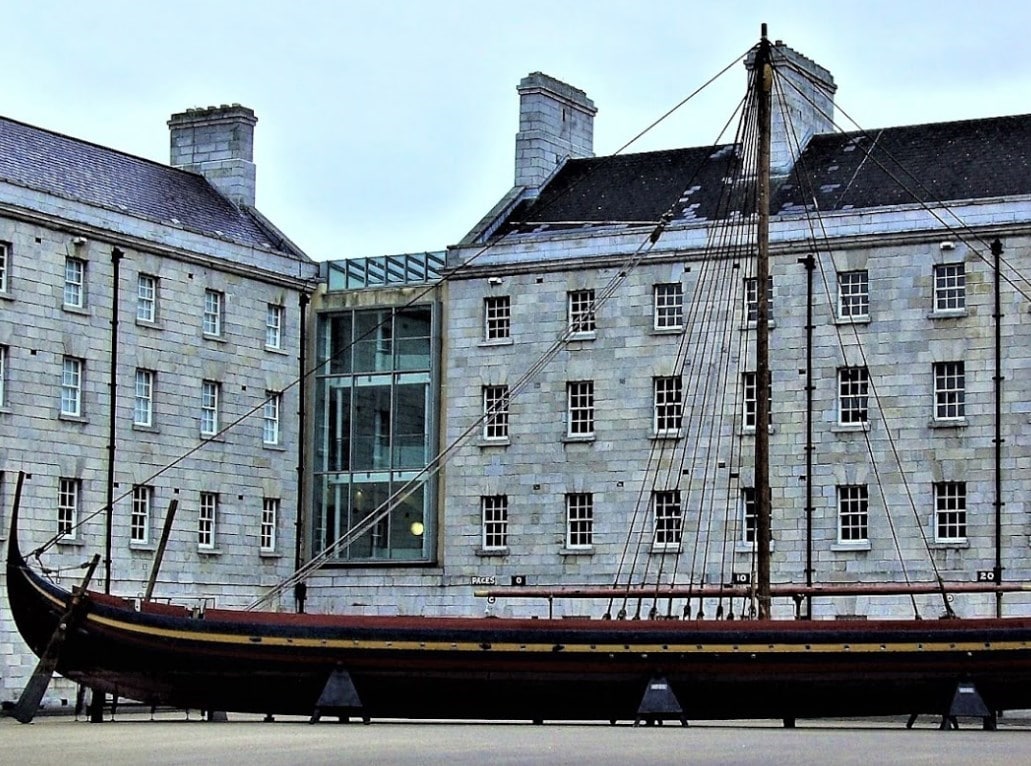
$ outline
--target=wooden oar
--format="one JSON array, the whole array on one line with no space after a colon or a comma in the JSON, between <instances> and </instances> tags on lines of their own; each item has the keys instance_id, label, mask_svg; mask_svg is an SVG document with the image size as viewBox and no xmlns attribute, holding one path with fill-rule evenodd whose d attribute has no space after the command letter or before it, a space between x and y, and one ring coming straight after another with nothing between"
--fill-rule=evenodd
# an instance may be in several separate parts
<instances>
[{"instance_id":1,"label":"wooden oar","mask_svg":"<svg viewBox=\"0 0 1031 766\"><path fill-rule=\"evenodd\" d=\"M68 635L76 626L83 615L87 602L85 595L87 589L100 560L100 554L95 554L89 565L81 585L73 594L67 610L62 616L35 668L33 674L12 711L11 715L21 723L28 723L33 719L56 669L62 647Z\"/></svg>"}]
</instances>

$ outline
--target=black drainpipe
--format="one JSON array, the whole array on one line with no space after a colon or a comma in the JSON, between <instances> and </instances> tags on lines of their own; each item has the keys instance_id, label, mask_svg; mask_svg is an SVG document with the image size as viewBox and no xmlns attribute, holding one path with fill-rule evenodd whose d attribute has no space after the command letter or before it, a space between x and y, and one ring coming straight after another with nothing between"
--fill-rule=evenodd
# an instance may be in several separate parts
<instances>
[{"instance_id":1,"label":"black drainpipe","mask_svg":"<svg viewBox=\"0 0 1031 766\"><path fill-rule=\"evenodd\" d=\"M991 244L991 251L994 257L994 265L995 373L994 379L995 409L995 551L994 581L996 585L1001 584L1003 575L1002 558L1002 509L1004 505L1003 499L1002 464L1002 389L1003 385L1002 364L1001 327L1002 317L1000 287L1000 262L1003 249L1001 241L997 238ZM996 617L1002 617L1003 605L1003 595L1001 591L996 591Z\"/></svg>"},{"instance_id":2,"label":"black drainpipe","mask_svg":"<svg viewBox=\"0 0 1031 766\"><path fill-rule=\"evenodd\" d=\"M807 271L806 353L805 382L806 400L806 439L805 454L806 458L805 479L806 557L805 575L807 587L813 586L813 516L814 512L813 497L813 397L814 393L813 374L813 282L815 266L815 258L811 253L797 261L804 265ZM805 619L812 619L812 594L806 596Z\"/></svg>"},{"instance_id":3,"label":"black drainpipe","mask_svg":"<svg viewBox=\"0 0 1031 766\"><path fill-rule=\"evenodd\" d=\"M295 571L301 567L305 525L304 516L307 505L305 488L307 479L307 434L306 430L307 398L306 392L308 383L307 376L308 308L309 296L303 292L299 295L299 320L300 324L299 341L299 361L298 428L297 469L297 502L295 526ZM295 589L296 608L298 612L303 612L306 589L300 582Z\"/></svg>"},{"instance_id":4,"label":"black drainpipe","mask_svg":"<svg viewBox=\"0 0 1031 766\"><path fill-rule=\"evenodd\" d=\"M107 454L108 462L107 467L105 553L105 594L111 592L112 562L114 485L116 443L117 377L119 306L120 262L124 254L118 247L113 247L111 253L113 271L112 278L113 289L110 346L109 399L109 421Z\"/></svg>"}]
</instances>

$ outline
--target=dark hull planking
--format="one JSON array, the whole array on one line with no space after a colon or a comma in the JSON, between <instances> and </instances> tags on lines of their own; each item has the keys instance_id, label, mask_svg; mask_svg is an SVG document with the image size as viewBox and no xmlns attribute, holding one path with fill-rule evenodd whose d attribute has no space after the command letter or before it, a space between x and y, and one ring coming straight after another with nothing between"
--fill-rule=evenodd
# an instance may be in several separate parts
<instances>
[{"instance_id":1,"label":"dark hull planking","mask_svg":"<svg viewBox=\"0 0 1031 766\"><path fill-rule=\"evenodd\" d=\"M64 644L57 670L68 678L105 692L151 704L210 710L311 714L334 669L348 672L363 706L352 713L363 717L588 720L634 719L650 680L666 678L688 719L821 717L945 712L959 682L972 682L992 711L1031 707L1031 619L912 621L632 621L326 616L208 610L201 619L180 608L149 604L141 612L122 599L90 593L87 614ZM41 579L24 564L12 529L7 568L9 598L16 623L29 646L41 655L65 610L71 594Z\"/></svg>"}]
</instances>

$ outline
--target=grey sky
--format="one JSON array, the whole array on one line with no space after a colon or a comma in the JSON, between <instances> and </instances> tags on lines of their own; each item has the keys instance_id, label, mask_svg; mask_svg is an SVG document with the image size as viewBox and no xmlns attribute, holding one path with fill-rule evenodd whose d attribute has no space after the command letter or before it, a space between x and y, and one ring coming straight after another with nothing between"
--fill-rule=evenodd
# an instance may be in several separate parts
<instances>
[{"instance_id":1,"label":"grey sky","mask_svg":"<svg viewBox=\"0 0 1031 766\"><path fill-rule=\"evenodd\" d=\"M595 151L610 154L741 54L758 39L759 27L831 70L839 87L836 102L863 128L1031 112L1031 63L1028 58L1031 5L1020 0L905 0L840 3L799 1L601 0L291 0L0 0L5 42L0 47L0 115L167 163L167 116L189 107L238 102L257 112L258 207L317 260L443 248L458 241L512 184L518 81L530 71L542 71L584 89L596 104ZM630 150L635 151L712 144L743 93L744 73L740 65Z\"/></svg>"}]
</instances>

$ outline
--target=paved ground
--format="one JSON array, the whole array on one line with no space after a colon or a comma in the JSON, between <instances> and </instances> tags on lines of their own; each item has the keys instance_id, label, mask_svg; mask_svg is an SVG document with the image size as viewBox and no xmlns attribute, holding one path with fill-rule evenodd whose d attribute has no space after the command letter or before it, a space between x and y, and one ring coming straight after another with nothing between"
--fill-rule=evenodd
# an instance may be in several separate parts
<instances>
[{"instance_id":1,"label":"paved ground","mask_svg":"<svg viewBox=\"0 0 1031 766\"><path fill-rule=\"evenodd\" d=\"M49 766L70 762L100 766L145 766L229 764L248 766L434 765L523 766L527 764L613 766L636 764L752 764L801 766L807 764L901 764L1011 766L1031 763L1031 722L1003 720L998 731L986 732L969 723L958 731L938 732L936 721L926 717L908 731L903 721L847 722L799 722L796 729L785 729L774 723L697 723L685 728L675 725L644 727L602 725L374 722L370 725L324 722L311 726L302 718L281 718L273 723L263 723L260 717L232 715L228 724L185 720L182 714L161 714L156 722L135 713L99 725L63 716L42 716L26 726L8 718L0 719L0 763L15 766Z\"/></svg>"}]
</instances>

